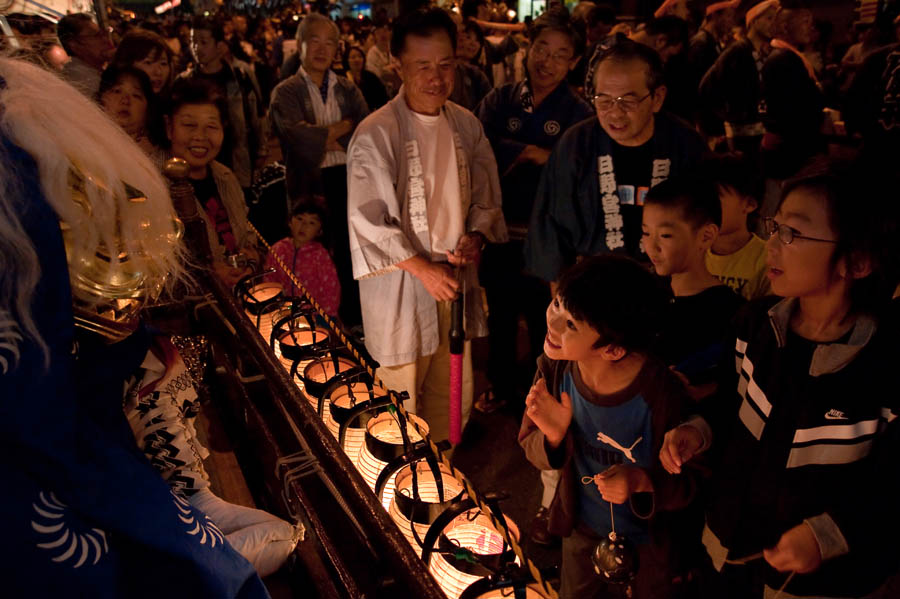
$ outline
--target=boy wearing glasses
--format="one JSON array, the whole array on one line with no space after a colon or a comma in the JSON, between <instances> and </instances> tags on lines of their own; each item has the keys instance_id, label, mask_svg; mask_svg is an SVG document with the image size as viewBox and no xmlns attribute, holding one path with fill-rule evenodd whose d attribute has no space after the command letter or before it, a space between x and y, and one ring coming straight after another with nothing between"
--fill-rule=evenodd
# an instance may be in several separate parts
<instances>
[{"instance_id":1,"label":"boy wearing glasses","mask_svg":"<svg viewBox=\"0 0 900 599\"><path fill-rule=\"evenodd\" d=\"M661 58L652 48L629 40L621 40L600 57L595 68L593 101L597 119L587 120L571 128L555 147L545 167L532 216L525 251L526 266L534 274L548 281L554 281L562 270L579 257L609 252L621 252L640 257L641 207L647 190L670 176L685 172L696 165L703 151L703 142L697 133L681 122L660 112L666 95Z\"/></svg>"}]
</instances>

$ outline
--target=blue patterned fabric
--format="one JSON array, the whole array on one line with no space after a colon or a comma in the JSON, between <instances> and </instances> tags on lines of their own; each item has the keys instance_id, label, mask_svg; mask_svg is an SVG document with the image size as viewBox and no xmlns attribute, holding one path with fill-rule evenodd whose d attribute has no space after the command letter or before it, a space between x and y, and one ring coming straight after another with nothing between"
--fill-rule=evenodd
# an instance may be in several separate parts
<instances>
[{"instance_id":1,"label":"blue patterned fabric","mask_svg":"<svg viewBox=\"0 0 900 599\"><path fill-rule=\"evenodd\" d=\"M137 448L122 411L123 382L140 364L149 346L149 335L141 332L112 347L83 340L76 346L66 257L56 215L42 194L37 169L30 156L0 137L0 156L5 172L17 174L16 181L3 181L20 199L18 217L39 252L41 278L31 306L36 325L50 349L48 368L39 347L21 332L4 335L6 368L0 370L0 478L4 482L0 502L0 527L5 541L0 545L4 596L15 597L218 597L256 598L269 596L252 566L226 543L222 534L206 516L175 495Z\"/></svg>"}]
</instances>

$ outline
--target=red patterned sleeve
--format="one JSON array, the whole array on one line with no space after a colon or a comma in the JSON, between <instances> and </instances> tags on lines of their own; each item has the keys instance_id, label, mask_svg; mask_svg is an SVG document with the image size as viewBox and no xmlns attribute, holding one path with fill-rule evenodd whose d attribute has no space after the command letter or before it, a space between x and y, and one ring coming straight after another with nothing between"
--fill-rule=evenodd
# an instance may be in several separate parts
<instances>
[{"instance_id":1,"label":"red patterned sleeve","mask_svg":"<svg viewBox=\"0 0 900 599\"><path fill-rule=\"evenodd\" d=\"M320 243L312 242L316 244L308 257L313 266L310 273L311 277L309 289L323 309L331 316L336 316L340 303L340 286L335 267L327 250Z\"/></svg>"}]
</instances>

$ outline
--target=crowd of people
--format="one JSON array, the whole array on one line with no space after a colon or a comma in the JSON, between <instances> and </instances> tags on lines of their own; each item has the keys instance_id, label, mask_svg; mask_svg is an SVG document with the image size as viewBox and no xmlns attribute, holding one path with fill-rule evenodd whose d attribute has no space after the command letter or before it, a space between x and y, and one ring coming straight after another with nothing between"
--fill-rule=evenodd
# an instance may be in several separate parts
<instances>
[{"instance_id":1,"label":"crowd of people","mask_svg":"<svg viewBox=\"0 0 900 599\"><path fill-rule=\"evenodd\" d=\"M34 41L13 53L61 76L104 112L158 170L171 157L184 159L207 230L215 274L231 286L257 265L287 264L317 302L363 342L386 386L409 393L407 409L425 418L435 439L447 438L449 335L453 300L464 300L463 424L473 408L489 413L511 404L524 410L518 443L541 473L544 494L530 534L537 544L562 543L561 597L591 597L616 590L591 565L596 546L613 530L633 544L638 560L626 583L640 599L684 596L686 587L701 597L864 597L897 573L900 557L887 546L895 533L900 405L891 391L892 340L897 333L897 212L892 198L900 147L898 22L887 12L853 30L859 41L845 44L802 0L665 1L648 19L622 18L610 4L581 1L570 12L559 4L520 25L489 0L466 0L454 8L411 7L395 19L340 19L288 9L267 18L237 14L115 22L107 31L87 14L66 15L56 26L57 45L42 38L40 23L11 20ZM476 399L470 340L488 337L487 387ZM274 233L269 257L247 225L249 213L259 229ZM523 326L529 367L517 362ZM288 294L302 293L292 280L276 271ZM280 187L260 183L274 167Z\"/></svg>"}]
</instances>

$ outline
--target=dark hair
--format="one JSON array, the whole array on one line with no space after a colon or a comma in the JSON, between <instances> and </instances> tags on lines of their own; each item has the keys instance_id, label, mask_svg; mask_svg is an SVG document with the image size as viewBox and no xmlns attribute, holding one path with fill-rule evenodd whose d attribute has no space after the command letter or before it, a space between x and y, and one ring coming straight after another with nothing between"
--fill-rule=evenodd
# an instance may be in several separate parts
<instances>
[{"instance_id":1,"label":"dark hair","mask_svg":"<svg viewBox=\"0 0 900 599\"><path fill-rule=\"evenodd\" d=\"M447 34L451 43L454 54L456 50L457 34L456 25L444 9L434 7L426 9L421 9L410 12L398 18L394 23L390 49L393 56L400 57L405 48L407 37L411 35L426 37L442 32Z\"/></svg>"},{"instance_id":2,"label":"dark hair","mask_svg":"<svg viewBox=\"0 0 900 599\"><path fill-rule=\"evenodd\" d=\"M345 71L349 72L350 69L349 64L349 56L352 51L358 51L362 55L363 61L363 70L365 70L366 60L366 54L362 47L358 45L348 45L343 55L342 59L342 63Z\"/></svg>"},{"instance_id":3,"label":"dark hair","mask_svg":"<svg viewBox=\"0 0 900 599\"><path fill-rule=\"evenodd\" d=\"M590 79L589 78L591 94L595 88L596 71L603 62L609 61L624 63L636 60L644 63L646 67L646 78L648 90L653 92L664 84L664 73L662 60L657 52L650 47L621 36L617 38L616 42L606 50L599 53L592 61L589 67Z\"/></svg>"},{"instance_id":4,"label":"dark hair","mask_svg":"<svg viewBox=\"0 0 900 599\"><path fill-rule=\"evenodd\" d=\"M485 42L485 35L483 30L479 24L473 19L465 19L461 26L463 32L474 34L478 41L480 47L483 49ZM484 51L482 49L478 52Z\"/></svg>"},{"instance_id":5,"label":"dark hair","mask_svg":"<svg viewBox=\"0 0 900 599\"><path fill-rule=\"evenodd\" d=\"M182 78L175 81L166 111L167 117L172 118L179 109L186 105L201 105L210 104L216 107L225 133L222 149L230 147L231 133L227 100L221 92L216 84L210 80L201 78Z\"/></svg>"},{"instance_id":6,"label":"dark hair","mask_svg":"<svg viewBox=\"0 0 900 599\"><path fill-rule=\"evenodd\" d=\"M824 199L829 224L837 238L831 264L832 268L843 258L846 262L848 269L852 271L856 265L868 261L872 272L862 279L849 279L851 308L855 312L878 313L888 304L898 283L898 219L897 208L892 201L884 196L884 190L892 188L884 174L862 164L850 164L820 159L804 167L797 176L784 182L779 208L790 193L801 190ZM866 206L860 207L860 199L866 199Z\"/></svg>"},{"instance_id":7,"label":"dark hair","mask_svg":"<svg viewBox=\"0 0 900 599\"><path fill-rule=\"evenodd\" d=\"M653 36L662 35L666 37L666 46L674 46L680 44L683 48L687 47L689 40L689 27L687 21L678 17L670 15L650 19L644 23L644 29L648 34Z\"/></svg>"},{"instance_id":8,"label":"dark hair","mask_svg":"<svg viewBox=\"0 0 900 599\"><path fill-rule=\"evenodd\" d=\"M750 231L755 230L764 192L765 183L761 172L739 152L711 154L704 158L701 168L703 175L718 188L729 188L735 191L738 195L753 199L758 207L748 215L747 226Z\"/></svg>"},{"instance_id":9,"label":"dark hair","mask_svg":"<svg viewBox=\"0 0 900 599\"><path fill-rule=\"evenodd\" d=\"M573 58L580 56L584 53L585 43L585 37L580 29L575 24L564 7L558 7L547 11L534 20L533 24L529 32L529 38L532 44L545 31L554 31L562 34L569 38L574 50Z\"/></svg>"},{"instance_id":10,"label":"dark hair","mask_svg":"<svg viewBox=\"0 0 900 599\"><path fill-rule=\"evenodd\" d=\"M290 210L288 222L294 218L306 214L316 215L319 219L321 224L321 229L320 234L317 240L326 247L331 247L331 240L328 234L328 212L323 203L309 196L304 195L298 198L296 203Z\"/></svg>"},{"instance_id":11,"label":"dark hair","mask_svg":"<svg viewBox=\"0 0 900 599\"><path fill-rule=\"evenodd\" d=\"M652 187L646 194L645 205L654 205L670 208L676 208L681 212L681 217L695 229L710 223L721 226L722 222L722 212L720 200L715 185L708 179L692 175L683 176L670 178Z\"/></svg>"},{"instance_id":12,"label":"dark hair","mask_svg":"<svg viewBox=\"0 0 900 599\"><path fill-rule=\"evenodd\" d=\"M317 216L320 220L324 229L327 218L327 212L323 205L314 199L307 197L301 197L298 202L293 207L290 212L290 218L298 217L304 214L312 214Z\"/></svg>"},{"instance_id":13,"label":"dark hair","mask_svg":"<svg viewBox=\"0 0 900 599\"><path fill-rule=\"evenodd\" d=\"M461 4L460 13L463 19L477 18L479 6L488 5L488 0L463 0Z\"/></svg>"},{"instance_id":14,"label":"dark hair","mask_svg":"<svg viewBox=\"0 0 900 599\"><path fill-rule=\"evenodd\" d=\"M610 4L602 3L592 7L585 16L585 21L588 27L592 27L600 23L612 26L616 24L616 11Z\"/></svg>"},{"instance_id":15,"label":"dark hair","mask_svg":"<svg viewBox=\"0 0 900 599\"><path fill-rule=\"evenodd\" d=\"M725 153L710 154L704 157L702 164L703 175L709 179L715 185L732 188L740 194L752 198L760 204L764 193L764 179L761 172L753 166L751 161L740 152L729 152Z\"/></svg>"},{"instance_id":16,"label":"dark hair","mask_svg":"<svg viewBox=\"0 0 900 599\"><path fill-rule=\"evenodd\" d=\"M117 84L125 77L132 77L137 81L148 103L148 107L153 103L155 96L152 90L152 85L149 77L146 73L139 69L130 65L122 66L111 64L101 74L97 99L101 100L104 93Z\"/></svg>"},{"instance_id":17,"label":"dark hair","mask_svg":"<svg viewBox=\"0 0 900 599\"><path fill-rule=\"evenodd\" d=\"M148 57L157 57L164 55L168 60L170 67L169 80L163 89L168 90L174 77L175 67L172 51L165 39L158 34L148 30L139 28L131 30L124 36L116 50L112 62L120 67L132 66Z\"/></svg>"},{"instance_id":18,"label":"dark hair","mask_svg":"<svg viewBox=\"0 0 900 599\"><path fill-rule=\"evenodd\" d=\"M600 347L612 344L629 351L643 352L650 348L662 327L670 296L670 290L655 276L634 260L624 256L609 254L585 258L564 272L560 278L558 293L561 302L574 318L585 322L600 335L594 347Z\"/></svg>"},{"instance_id":19,"label":"dark hair","mask_svg":"<svg viewBox=\"0 0 900 599\"><path fill-rule=\"evenodd\" d=\"M85 27L94 22L93 18L89 15L85 13L74 13L63 16L57 23L56 28L57 36L61 44L68 54L73 55L70 44L77 37L81 34Z\"/></svg>"},{"instance_id":20,"label":"dark hair","mask_svg":"<svg viewBox=\"0 0 900 599\"><path fill-rule=\"evenodd\" d=\"M224 42L225 38L224 25L221 19L198 16L191 21L191 30L204 30L209 31L212 37L215 42Z\"/></svg>"},{"instance_id":21,"label":"dark hair","mask_svg":"<svg viewBox=\"0 0 900 599\"><path fill-rule=\"evenodd\" d=\"M159 96L153 92L149 76L143 71L133 66L127 65L121 66L113 63L102 72L97 97L98 103L102 104L102 97L107 91L120 82L123 78L132 77L137 81L147 102L147 107L145 119L145 128L146 134L151 143L158 147L166 147L168 143L162 111L163 103Z\"/></svg>"}]
</instances>

